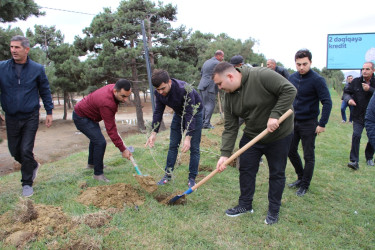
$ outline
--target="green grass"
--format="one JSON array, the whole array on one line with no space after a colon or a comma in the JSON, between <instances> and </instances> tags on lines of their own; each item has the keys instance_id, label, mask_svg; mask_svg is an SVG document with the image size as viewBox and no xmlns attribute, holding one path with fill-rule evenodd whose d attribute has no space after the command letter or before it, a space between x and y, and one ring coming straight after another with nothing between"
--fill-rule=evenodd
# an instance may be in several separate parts
<instances>
[{"instance_id":1,"label":"green grass","mask_svg":"<svg viewBox=\"0 0 375 250\"><path fill-rule=\"evenodd\" d=\"M316 138L316 160L315 171L309 191L304 197L297 197L294 189L285 188L283 197L279 223L269 226L264 224L268 206L268 172L267 163L261 166L257 177L256 190L253 205L254 213L232 218L225 216L224 211L237 204L239 194L238 171L230 167L224 172L215 176L193 193L187 196L188 203L183 206L164 206L157 202L152 195L141 190L140 194L145 196L146 200L139 210L128 207L115 214L110 222L102 228L93 229L83 224L64 238L58 237L30 242L27 247L33 249L47 249L48 244L55 240L61 246L72 240L89 238L97 247L105 249L162 249L252 249L256 248L321 249L368 249L375 248L375 205L374 182L375 168L365 165L364 150L367 139L364 131L361 143L360 156L360 170L354 171L346 167L349 157L352 129L350 125L341 123L340 109L341 99L335 92L331 91L334 105L326 131ZM74 201L80 192L79 184L86 181L89 186L103 185L92 180L92 172L84 169L87 157L87 152L80 152L54 163L43 165L40 171L32 200L36 203L58 206L62 207L64 212L72 217L95 212L101 210L92 206L88 207ZM126 143L135 147L134 156L142 172L158 179L162 176L168 148L168 130L158 135L153 156L143 146L146 140L145 135L134 135L125 139ZM110 166L104 171L112 183L128 183L135 187L140 187L133 176L135 171L130 162L121 158L117 149L113 145L108 145L104 163ZM20 193L20 172L0 177L0 215L14 208ZM184 163L175 170L173 183L158 189L159 193L171 193L177 190L186 191L187 185L188 166ZM202 165L215 167L219 152L221 137L210 134L209 129L202 132L219 145L203 149L201 160ZM295 181L296 177L293 167L288 163L286 174L288 183ZM0 248L8 247L2 242ZM219 119L217 114L213 119ZM206 175L210 172L201 172Z\"/></svg>"}]
</instances>

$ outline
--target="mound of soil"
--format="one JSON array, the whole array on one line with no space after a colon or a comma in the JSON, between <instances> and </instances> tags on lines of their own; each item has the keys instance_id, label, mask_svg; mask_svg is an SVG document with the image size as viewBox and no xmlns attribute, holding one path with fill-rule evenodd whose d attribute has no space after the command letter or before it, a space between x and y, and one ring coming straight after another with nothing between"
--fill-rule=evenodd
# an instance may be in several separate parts
<instances>
[{"instance_id":1,"label":"mound of soil","mask_svg":"<svg viewBox=\"0 0 375 250\"><path fill-rule=\"evenodd\" d=\"M156 191L158 187L156 181L150 176L146 176L134 175L137 181L141 186L144 189L149 193L152 193Z\"/></svg>"},{"instance_id":2,"label":"mound of soil","mask_svg":"<svg viewBox=\"0 0 375 250\"><path fill-rule=\"evenodd\" d=\"M30 241L37 238L49 238L64 235L78 225L64 214L61 208L52 206L38 204L34 205L31 200L21 200L14 211L9 211L3 214L0 218L0 240L5 240L4 242L8 245L16 246L20 248Z\"/></svg>"},{"instance_id":3,"label":"mound of soil","mask_svg":"<svg viewBox=\"0 0 375 250\"><path fill-rule=\"evenodd\" d=\"M105 209L112 207L118 208L122 208L126 205L132 207L141 205L145 202L145 197L138 195L137 190L133 188L130 184L118 183L117 184L102 186L90 187L85 190L78 196L76 200L81 203L88 206L93 205L100 208Z\"/></svg>"}]
</instances>

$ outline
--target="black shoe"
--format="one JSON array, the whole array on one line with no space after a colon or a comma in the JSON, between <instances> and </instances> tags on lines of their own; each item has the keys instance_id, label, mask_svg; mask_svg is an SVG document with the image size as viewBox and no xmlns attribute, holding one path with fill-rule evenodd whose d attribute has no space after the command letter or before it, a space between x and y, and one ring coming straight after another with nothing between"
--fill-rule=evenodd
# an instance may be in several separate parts
<instances>
[{"instance_id":1,"label":"black shoe","mask_svg":"<svg viewBox=\"0 0 375 250\"><path fill-rule=\"evenodd\" d=\"M226 210L226 215L231 217L235 217L243 214L248 212L253 213L253 209L252 208L248 209L245 208L239 205L238 205L233 208Z\"/></svg>"},{"instance_id":2,"label":"black shoe","mask_svg":"<svg viewBox=\"0 0 375 250\"><path fill-rule=\"evenodd\" d=\"M299 188L302 182L299 178L298 180L297 180L294 182L288 185L290 188Z\"/></svg>"},{"instance_id":3,"label":"black shoe","mask_svg":"<svg viewBox=\"0 0 375 250\"><path fill-rule=\"evenodd\" d=\"M214 125L213 127L211 124L208 126L204 126L203 129L214 129Z\"/></svg>"},{"instance_id":4,"label":"black shoe","mask_svg":"<svg viewBox=\"0 0 375 250\"><path fill-rule=\"evenodd\" d=\"M366 160L368 161L366 162L368 166L374 166L374 161L372 159L368 159L370 160Z\"/></svg>"},{"instance_id":5,"label":"black shoe","mask_svg":"<svg viewBox=\"0 0 375 250\"><path fill-rule=\"evenodd\" d=\"M305 195L308 189L303 187L300 187L296 193L297 196L301 197Z\"/></svg>"},{"instance_id":6,"label":"black shoe","mask_svg":"<svg viewBox=\"0 0 375 250\"><path fill-rule=\"evenodd\" d=\"M270 212L269 210L267 216L265 220L265 224L270 225L277 223L278 221L279 214L278 213L274 214L270 213Z\"/></svg>"},{"instance_id":7,"label":"black shoe","mask_svg":"<svg viewBox=\"0 0 375 250\"><path fill-rule=\"evenodd\" d=\"M349 162L347 166L350 168L355 169L353 170L358 170L359 169L359 165L358 162L354 162L356 161L352 162Z\"/></svg>"}]
</instances>

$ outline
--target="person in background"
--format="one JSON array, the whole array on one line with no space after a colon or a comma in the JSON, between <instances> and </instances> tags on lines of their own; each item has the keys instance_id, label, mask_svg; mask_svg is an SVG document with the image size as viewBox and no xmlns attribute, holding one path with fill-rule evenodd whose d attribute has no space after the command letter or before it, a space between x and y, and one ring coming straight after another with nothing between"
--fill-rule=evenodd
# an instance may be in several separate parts
<instances>
[{"instance_id":1,"label":"person in background","mask_svg":"<svg viewBox=\"0 0 375 250\"><path fill-rule=\"evenodd\" d=\"M155 110L153 116L152 126L153 130L145 145L153 148L166 105L170 107L174 110L174 114L170 129L170 142L165 170L165 174L162 179L158 182L158 185L163 185L167 183L171 180L178 153L179 146L182 139L183 131L187 131L181 150L184 153L190 150L190 156L188 185L191 189L195 184L195 179L198 173L198 169L200 158L200 149L201 135L203 123L203 118L202 113L203 107L201 99L198 93L187 83L178 79L170 78L167 71L159 69L154 71L152 75L152 85L156 88L155 92L156 101Z\"/></svg>"},{"instance_id":2,"label":"person in background","mask_svg":"<svg viewBox=\"0 0 375 250\"><path fill-rule=\"evenodd\" d=\"M206 61L204 63L201 70L201 78L200 82L198 86L198 90L199 90L203 105L203 129L210 129L214 128L210 121L215 107L216 97L218 90L212 79L212 73L215 66L219 63L224 60L224 52L221 50L217 50L214 56Z\"/></svg>"},{"instance_id":3,"label":"person in background","mask_svg":"<svg viewBox=\"0 0 375 250\"><path fill-rule=\"evenodd\" d=\"M233 56L230 60L230 64L231 64L235 67L242 67L240 66L244 65L244 58L240 55L237 55Z\"/></svg>"},{"instance_id":4,"label":"person in background","mask_svg":"<svg viewBox=\"0 0 375 250\"><path fill-rule=\"evenodd\" d=\"M12 59L0 62L0 76L1 104L5 114L6 127L7 131L8 146L11 156L21 164L22 186L22 196L29 197L33 195L34 191L32 186L37 176L40 165L35 159L33 152L35 139L39 124L39 116L40 104L39 99L41 96L46 114L45 126L51 127L53 119L52 115L53 105L49 82L45 73L44 66L32 61L28 56L30 49L30 43L28 39L18 35L11 38L10 45L10 50L12 55Z\"/></svg>"},{"instance_id":5,"label":"person in background","mask_svg":"<svg viewBox=\"0 0 375 250\"><path fill-rule=\"evenodd\" d=\"M276 65L276 61L273 59L268 59L267 62L266 66L271 69L275 71L287 79L289 79L290 74L289 73L286 69L280 66L278 66Z\"/></svg>"},{"instance_id":6,"label":"person in background","mask_svg":"<svg viewBox=\"0 0 375 250\"><path fill-rule=\"evenodd\" d=\"M266 129L270 133L239 156L240 165L239 169L240 195L237 206L226 210L226 215L232 217L238 216L248 212L253 213L253 199L255 191L256 174L259 168L259 161L262 155L266 156L269 169L269 188L268 195L269 205L265 223L270 225L278 222L282 196L285 185L285 171L290 144L293 136L293 115L287 118L282 124L278 125L278 120L287 110L292 108L292 104L297 91L289 81L273 71L262 67L251 68L247 67L236 68L226 62L221 62L214 68L213 79L218 88L225 91L225 104L224 109L225 117L224 130L222 136L221 156L218 161L216 168L221 173L227 166L223 164L231 155L237 138L239 127L239 117L244 118L246 124L239 146L241 148Z\"/></svg>"},{"instance_id":7,"label":"person in background","mask_svg":"<svg viewBox=\"0 0 375 250\"><path fill-rule=\"evenodd\" d=\"M316 136L325 131L325 127L328 122L332 107L332 100L324 78L311 69L312 59L312 55L310 51L306 49L301 49L295 55L295 62L297 71L289 77L289 81L295 86L298 91L295 99L293 105L295 111L294 128L294 135L288 156L294 168L298 178L294 183L289 184L289 187L295 188L299 188L296 193L297 196L304 196L309 188L313 175L315 164L315 144ZM303 154L305 162L304 167L298 151L299 141L302 141ZM322 105L322 112L319 122L318 117L320 112L319 107L319 101Z\"/></svg>"},{"instance_id":8,"label":"person in background","mask_svg":"<svg viewBox=\"0 0 375 250\"><path fill-rule=\"evenodd\" d=\"M362 69L362 76L353 79L351 83L344 91L344 101L348 103L348 105L353 106L352 116L353 122L353 130L351 147L350 156L350 161L347 166L355 170L359 170L359 153L361 136L365 125L365 120L366 110L369 102L374 92L375 88L374 67L374 63L370 62L364 62ZM366 146L365 152L366 162L368 166L374 166L373 157L374 153L374 149L369 141Z\"/></svg>"},{"instance_id":9,"label":"person in background","mask_svg":"<svg viewBox=\"0 0 375 250\"><path fill-rule=\"evenodd\" d=\"M94 170L94 179L99 181L110 182L103 173L103 161L107 143L101 131L99 124L99 122L103 120L108 135L116 147L120 150L122 157L130 160L132 154L126 147L117 130L115 119L115 115L118 110L118 105L125 102L132 93L131 82L125 79L120 79L114 84L109 84L93 92L85 97L75 105L72 117L76 128L88 137L90 141L89 146L88 164L87 168Z\"/></svg>"},{"instance_id":10,"label":"person in background","mask_svg":"<svg viewBox=\"0 0 375 250\"><path fill-rule=\"evenodd\" d=\"M342 123L346 123L347 120L346 115L346 108L349 106L350 115L349 116L349 123L352 123L352 112L353 106L350 106L348 104L345 100L344 102L344 91L342 97L341 111L342 119ZM344 89L348 87L352 81L353 80L353 76L352 75L348 75L346 81L347 82L344 88Z\"/></svg>"}]
</instances>

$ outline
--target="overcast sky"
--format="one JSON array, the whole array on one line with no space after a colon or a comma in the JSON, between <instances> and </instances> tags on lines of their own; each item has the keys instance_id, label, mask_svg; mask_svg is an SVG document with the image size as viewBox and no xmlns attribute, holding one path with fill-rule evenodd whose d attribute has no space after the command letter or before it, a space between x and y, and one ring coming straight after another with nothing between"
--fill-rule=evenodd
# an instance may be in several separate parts
<instances>
[{"instance_id":1,"label":"overcast sky","mask_svg":"<svg viewBox=\"0 0 375 250\"><path fill-rule=\"evenodd\" d=\"M375 0L365 0L348 4L341 0L327 0L303 1L291 0L287 1L273 0L264 1L238 0L231 1L225 0L163 0L164 4L171 3L177 7L177 22L173 23L173 28L182 24L194 30L199 30L204 33L212 33L216 35L226 33L232 38L245 40L251 37L258 41L254 52L264 54L266 58L272 58L282 63L285 67L295 69L294 58L295 52L302 48L308 48L313 54L312 65L320 69L326 66L327 44L327 34L358 33L375 33ZM72 43L76 35L82 36L82 29L89 26L94 15L90 15L47 9L42 10L46 12L46 16L37 18L32 17L25 22L11 23L13 27L17 26L26 31L27 27L33 28L35 24L51 26L55 25L65 36L65 42ZM113 11L118 7L120 0L66 0L62 1L40 0L34 0L39 6L93 14L97 14L102 11L104 7L111 7Z\"/></svg>"}]
</instances>

